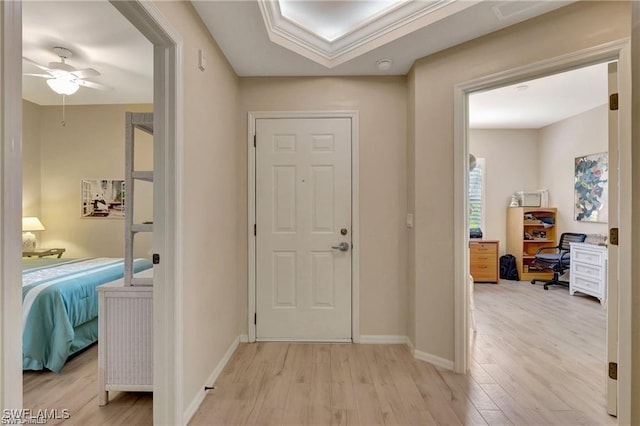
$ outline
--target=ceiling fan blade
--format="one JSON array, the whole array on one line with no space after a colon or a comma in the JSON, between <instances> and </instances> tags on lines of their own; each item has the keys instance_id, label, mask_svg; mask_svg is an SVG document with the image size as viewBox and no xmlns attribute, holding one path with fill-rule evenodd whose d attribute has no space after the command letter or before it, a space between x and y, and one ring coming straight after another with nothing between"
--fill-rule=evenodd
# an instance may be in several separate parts
<instances>
[{"instance_id":1,"label":"ceiling fan blade","mask_svg":"<svg viewBox=\"0 0 640 426\"><path fill-rule=\"evenodd\" d=\"M76 76L78 78L85 78L96 77L100 75L100 72L92 68L85 68L87 69L83 69L72 71L72 74Z\"/></svg>"},{"instance_id":2,"label":"ceiling fan blade","mask_svg":"<svg viewBox=\"0 0 640 426\"><path fill-rule=\"evenodd\" d=\"M25 61L45 71L50 71L50 69L28 58L24 57L22 57L23 61Z\"/></svg>"},{"instance_id":3,"label":"ceiling fan blade","mask_svg":"<svg viewBox=\"0 0 640 426\"><path fill-rule=\"evenodd\" d=\"M49 69L53 70L57 70L69 73L75 72L76 68L68 64L61 62L50 62L49 65Z\"/></svg>"},{"instance_id":4,"label":"ceiling fan blade","mask_svg":"<svg viewBox=\"0 0 640 426\"><path fill-rule=\"evenodd\" d=\"M81 86L94 89L106 91L111 90L111 88L107 86L97 83L89 81L78 79L73 80L73 83L74 82L80 86Z\"/></svg>"},{"instance_id":5,"label":"ceiling fan blade","mask_svg":"<svg viewBox=\"0 0 640 426\"><path fill-rule=\"evenodd\" d=\"M49 74L43 74L27 73L22 74L25 76L30 76L37 77L46 78L48 79L53 77Z\"/></svg>"}]
</instances>

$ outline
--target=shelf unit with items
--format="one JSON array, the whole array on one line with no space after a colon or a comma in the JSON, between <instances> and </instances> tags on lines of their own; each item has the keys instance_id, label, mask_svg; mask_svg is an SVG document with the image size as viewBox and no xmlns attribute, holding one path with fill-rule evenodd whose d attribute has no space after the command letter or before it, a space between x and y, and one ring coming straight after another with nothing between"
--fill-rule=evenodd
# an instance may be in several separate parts
<instances>
[{"instance_id":1,"label":"shelf unit with items","mask_svg":"<svg viewBox=\"0 0 640 426\"><path fill-rule=\"evenodd\" d=\"M509 207L507 213L507 253L514 255L516 259L520 280L540 279L544 280L553 278L553 273L548 271L541 271L530 267L537 251L543 247L553 247L557 245L556 220L557 208L523 207Z\"/></svg>"}]
</instances>

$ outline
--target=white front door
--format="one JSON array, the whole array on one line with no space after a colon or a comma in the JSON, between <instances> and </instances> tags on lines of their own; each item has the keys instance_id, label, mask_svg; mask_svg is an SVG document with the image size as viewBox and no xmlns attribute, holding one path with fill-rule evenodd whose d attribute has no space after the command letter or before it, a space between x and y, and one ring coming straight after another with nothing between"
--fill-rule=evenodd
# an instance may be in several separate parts
<instances>
[{"instance_id":1,"label":"white front door","mask_svg":"<svg viewBox=\"0 0 640 426\"><path fill-rule=\"evenodd\" d=\"M351 231L352 186L351 181L351 120L347 118L292 118L288 119L256 119L256 339L261 340L297 340L342 341L351 339Z\"/></svg>"}]
</instances>

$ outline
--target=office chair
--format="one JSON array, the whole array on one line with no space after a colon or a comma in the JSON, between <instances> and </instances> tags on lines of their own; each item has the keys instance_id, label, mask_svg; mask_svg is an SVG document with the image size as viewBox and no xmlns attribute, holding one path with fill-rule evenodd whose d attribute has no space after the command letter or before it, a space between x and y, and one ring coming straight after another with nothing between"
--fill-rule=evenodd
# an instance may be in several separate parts
<instances>
[{"instance_id":1,"label":"office chair","mask_svg":"<svg viewBox=\"0 0 640 426\"><path fill-rule=\"evenodd\" d=\"M539 270L549 270L553 271L553 278L549 280L532 279L531 284L538 282L544 282L544 290L548 290L549 285L559 285L568 286L570 282L560 280L560 276L570 267L570 243L577 242L584 242L587 236L581 233L562 233L558 245L554 247L543 247L537 250L534 259L530 265L530 268L533 267ZM554 251L550 253L543 253L546 251Z\"/></svg>"}]
</instances>

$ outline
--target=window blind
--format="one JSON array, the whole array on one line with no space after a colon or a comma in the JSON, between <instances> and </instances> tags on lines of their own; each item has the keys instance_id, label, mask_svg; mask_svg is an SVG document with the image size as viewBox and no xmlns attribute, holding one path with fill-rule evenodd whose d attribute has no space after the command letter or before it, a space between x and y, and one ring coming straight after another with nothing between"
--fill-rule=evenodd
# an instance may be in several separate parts
<instances>
[{"instance_id":1,"label":"window blind","mask_svg":"<svg viewBox=\"0 0 640 426\"><path fill-rule=\"evenodd\" d=\"M468 194L469 216L469 228L482 228L482 219L483 213L482 209L483 193L483 172L484 174L483 166L480 161L478 161L475 168L469 172L469 190Z\"/></svg>"}]
</instances>

